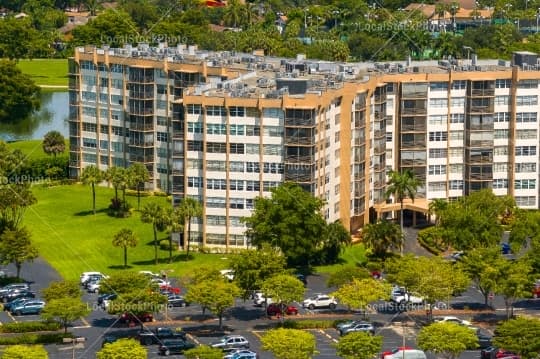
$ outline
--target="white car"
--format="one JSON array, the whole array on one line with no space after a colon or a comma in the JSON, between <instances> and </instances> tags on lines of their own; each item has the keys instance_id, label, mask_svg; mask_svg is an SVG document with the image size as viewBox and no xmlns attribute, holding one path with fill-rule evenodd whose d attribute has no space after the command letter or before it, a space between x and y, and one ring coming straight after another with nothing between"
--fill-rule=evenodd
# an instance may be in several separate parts
<instances>
[{"instance_id":1,"label":"white car","mask_svg":"<svg viewBox=\"0 0 540 359\"><path fill-rule=\"evenodd\" d=\"M153 283L159 284L157 285L161 287L164 286L170 286L170 282L166 280L159 278L154 278L150 281Z\"/></svg>"},{"instance_id":2,"label":"white car","mask_svg":"<svg viewBox=\"0 0 540 359\"><path fill-rule=\"evenodd\" d=\"M105 275L100 272L83 272L80 276L80 283L81 285L85 283L91 276L97 276L106 277Z\"/></svg>"},{"instance_id":3,"label":"white car","mask_svg":"<svg viewBox=\"0 0 540 359\"><path fill-rule=\"evenodd\" d=\"M335 309L337 305L337 301L334 298L324 294L318 294L314 296L307 299L303 301L303 307L312 310L318 308L326 308Z\"/></svg>"},{"instance_id":4,"label":"white car","mask_svg":"<svg viewBox=\"0 0 540 359\"><path fill-rule=\"evenodd\" d=\"M273 302L272 298L268 298L264 296L262 292L257 292L252 296L254 297L253 301L255 306L261 306L266 302L267 305L273 303Z\"/></svg>"},{"instance_id":5,"label":"white car","mask_svg":"<svg viewBox=\"0 0 540 359\"><path fill-rule=\"evenodd\" d=\"M465 326L470 326L472 325L470 321L465 320L458 318L454 316L443 316L441 317L435 317L434 320L436 322L449 322L454 323Z\"/></svg>"},{"instance_id":6,"label":"white car","mask_svg":"<svg viewBox=\"0 0 540 359\"><path fill-rule=\"evenodd\" d=\"M160 278L160 275L156 273L154 273L150 271L139 271L139 274L142 274L149 277L150 278Z\"/></svg>"},{"instance_id":7,"label":"white car","mask_svg":"<svg viewBox=\"0 0 540 359\"><path fill-rule=\"evenodd\" d=\"M100 281L95 281L97 282L93 282L88 285L87 290L90 293L98 293L100 288Z\"/></svg>"},{"instance_id":8,"label":"white car","mask_svg":"<svg viewBox=\"0 0 540 359\"><path fill-rule=\"evenodd\" d=\"M411 293L407 292L404 288L398 287L394 287L392 290L391 296L391 300L396 303L400 304L405 303L418 304L422 304L424 303L424 299L420 297L412 295Z\"/></svg>"},{"instance_id":9,"label":"white car","mask_svg":"<svg viewBox=\"0 0 540 359\"><path fill-rule=\"evenodd\" d=\"M234 279L234 271L230 269L223 269L225 270L221 270L220 273L223 277L229 281L233 281Z\"/></svg>"}]
</instances>

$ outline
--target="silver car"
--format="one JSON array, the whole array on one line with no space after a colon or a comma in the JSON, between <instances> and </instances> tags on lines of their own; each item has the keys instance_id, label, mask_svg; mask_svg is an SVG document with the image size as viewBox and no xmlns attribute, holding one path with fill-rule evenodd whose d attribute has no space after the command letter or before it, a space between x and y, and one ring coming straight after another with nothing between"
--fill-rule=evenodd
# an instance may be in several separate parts
<instances>
[{"instance_id":1,"label":"silver car","mask_svg":"<svg viewBox=\"0 0 540 359\"><path fill-rule=\"evenodd\" d=\"M371 334L375 334L375 329L373 325L371 323L363 322L357 322L349 327L342 329L339 330L341 336L345 335L352 332L367 332Z\"/></svg>"}]
</instances>

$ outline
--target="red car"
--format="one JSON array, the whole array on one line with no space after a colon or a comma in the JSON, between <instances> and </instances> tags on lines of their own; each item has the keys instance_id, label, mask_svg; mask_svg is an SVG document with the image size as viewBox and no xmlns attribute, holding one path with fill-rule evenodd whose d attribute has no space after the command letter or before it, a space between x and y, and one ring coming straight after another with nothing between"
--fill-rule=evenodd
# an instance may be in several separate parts
<instances>
[{"instance_id":1,"label":"red car","mask_svg":"<svg viewBox=\"0 0 540 359\"><path fill-rule=\"evenodd\" d=\"M499 349L495 354L495 358L500 359L500 358L511 359L520 359L520 357L516 354L510 351Z\"/></svg>"},{"instance_id":2,"label":"red car","mask_svg":"<svg viewBox=\"0 0 540 359\"><path fill-rule=\"evenodd\" d=\"M384 351L381 355L381 359L385 359L383 358L388 355L392 355L396 353L401 350L405 350L414 349L414 348L406 346L401 346L403 347L398 347L394 349L391 351Z\"/></svg>"},{"instance_id":3,"label":"red car","mask_svg":"<svg viewBox=\"0 0 540 359\"><path fill-rule=\"evenodd\" d=\"M135 315L136 314L126 312L121 315L120 319L122 322L129 323L134 323L136 324L142 322L152 322L153 320L153 315L150 313L143 313Z\"/></svg>"},{"instance_id":4,"label":"red car","mask_svg":"<svg viewBox=\"0 0 540 359\"><path fill-rule=\"evenodd\" d=\"M170 294L175 294L177 295L181 293L181 289L177 287L173 287L168 285L162 285L164 286L160 286L160 292L164 293L165 292L169 293Z\"/></svg>"},{"instance_id":5,"label":"red car","mask_svg":"<svg viewBox=\"0 0 540 359\"><path fill-rule=\"evenodd\" d=\"M267 315L270 316L282 315L283 313L282 308L277 304L273 303L267 306ZM298 309L294 306L290 306L290 305L286 307L285 312L286 315L297 315L298 313Z\"/></svg>"}]
</instances>

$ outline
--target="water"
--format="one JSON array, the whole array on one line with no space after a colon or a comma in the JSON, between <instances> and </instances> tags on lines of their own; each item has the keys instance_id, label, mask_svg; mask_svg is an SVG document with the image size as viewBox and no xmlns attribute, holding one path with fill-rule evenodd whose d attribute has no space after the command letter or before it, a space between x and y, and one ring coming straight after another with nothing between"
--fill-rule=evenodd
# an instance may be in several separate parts
<instances>
[{"instance_id":1,"label":"water","mask_svg":"<svg viewBox=\"0 0 540 359\"><path fill-rule=\"evenodd\" d=\"M41 94L41 109L28 118L12 124L0 124L0 140L7 141L24 140L37 139L41 140L47 132L54 130L59 131L64 137L68 137L68 115L69 111L68 104L68 91L62 92L46 92Z\"/></svg>"}]
</instances>

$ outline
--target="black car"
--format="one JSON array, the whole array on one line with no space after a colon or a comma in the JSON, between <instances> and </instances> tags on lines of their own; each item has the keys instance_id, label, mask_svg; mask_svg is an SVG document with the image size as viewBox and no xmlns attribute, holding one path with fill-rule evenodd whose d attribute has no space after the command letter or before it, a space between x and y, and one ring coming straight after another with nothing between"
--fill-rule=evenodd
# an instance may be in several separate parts
<instances>
[{"instance_id":1,"label":"black car","mask_svg":"<svg viewBox=\"0 0 540 359\"><path fill-rule=\"evenodd\" d=\"M3 297L10 292L17 289L21 290L29 290L30 288L30 286L26 283L13 283L0 288L0 297Z\"/></svg>"},{"instance_id":2,"label":"black car","mask_svg":"<svg viewBox=\"0 0 540 359\"><path fill-rule=\"evenodd\" d=\"M479 349L484 349L488 348L492 346L492 338L491 336L484 333L480 330L478 330L476 334L478 339L478 340Z\"/></svg>"},{"instance_id":3,"label":"black car","mask_svg":"<svg viewBox=\"0 0 540 359\"><path fill-rule=\"evenodd\" d=\"M118 339L117 337L109 335L107 335L103 337L102 346L103 347L107 344L113 343L117 341Z\"/></svg>"},{"instance_id":4,"label":"black car","mask_svg":"<svg viewBox=\"0 0 540 359\"><path fill-rule=\"evenodd\" d=\"M103 294L98 296L97 302L98 306L102 307L104 302L104 300L113 300L117 298L117 296L116 294L112 294L108 293L110 294Z\"/></svg>"},{"instance_id":5,"label":"black car","mask_svg":"<svg viewBox=\"0 0 540 359\"><path fill-rule=\"evenodd\" d=\"M491 346L481 350L480 354L480 358L483 359L492 359L495 355L498 350L498 348Z\"/></svg>"},{"instance_id":6,"label":"black car","mask_svg":"<svg viewBox=\"0 0 540 359\"><path fill-rule=\"evenodd\" d=\"M307 280L305 276L306 275L300 274L295 274L295 277L303 283L305 287L307 284Z\"/></svg>"},{"instance_id":7,"label":"black car","mask_svg":"<svg viewBox=\"0 0 540 359\"><path fill-rule=\"evenodd\" d=\"M21 298L35 298L35 294L32 292L28 290L22 289L14 289L6 294L2 297L2 301L5 303Z\"/></svg>"},{"instance_id":8,"label":"black car","mask_svg":"<svg viewBox=\"0 0 540 359\"><path fill-rule=\"evenodd\" d=\"M166 356L173 354L182 354L186 350L194 348L195 344L189 341L181 339L164 339L159 347L159 354Z\"/></svg>"},{"instance_id":9,"label":"black car","mask_svg":"<svg viewBox=\"0 0 540 359\"><path fill-rule=\"evenodd\" d=\"M184 307L189 306L189 304L182 295L169 295L168 298L168 306L171 307Z\"/></svg>"}]
</instances>

